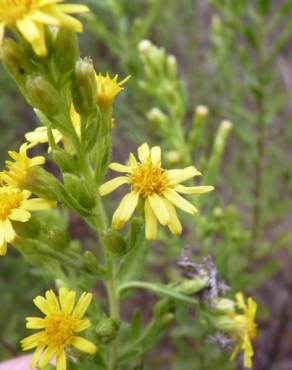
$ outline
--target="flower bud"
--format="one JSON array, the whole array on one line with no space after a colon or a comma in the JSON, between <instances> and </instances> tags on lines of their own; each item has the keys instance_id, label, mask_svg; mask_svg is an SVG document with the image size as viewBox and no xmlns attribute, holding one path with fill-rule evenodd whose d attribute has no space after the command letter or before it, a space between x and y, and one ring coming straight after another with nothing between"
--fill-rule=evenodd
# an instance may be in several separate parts
<instances>
[{"instance_id":1,"label":"flower bud","mask_svg":"<svg viewBox=\"0 0 292 370\"><path fill-rule=\"evenodd\" d=\"M108 250L117 255L122 255L126 253L127 249L127 245L123 236L118 232L114 230L110 229L108 229L105 233L104 238L104 242Z\"/></svg>"},{"instance_id":2,"label":"flower bud","mask_svg":"<svg viewBox=\"0 0 292 370\"><path fill-rule=\"evenodd\" d=\"M79 49L77 37L75 32L69 29L61 27L58 31L56 38L55 45L54 59L56 64L58 68L61 73L67 73L71 71L74 67L77 60L79 56Z\"/></svg>"},{"instance_id":3,"label":"flower bud","mask_svg":"<svg viewBox=\"0 0 292 370\"><path fill-rule=\"evenodd\" d=\"M40 224L37 218L33 217L31 217L28 221L24 223L22 222L13 221L13 227L19 237L27 239L36 239L38 235L40 232Z\"/></svg>"},{"instance_id":4,"label":"flower bud","mask_svg":"<svg viewBox=\"0 0 292 370\"><path fill-rule=\"evenodd\" d=\"M215 301L214 309L215 309L219 312L225 313L228 312L234 312L235 310L235 302L229 299L225 298L218 298L216 302Z\"/></svg>"},{"instance_id":5,"label":"flower bud","mask_svg":"<svg viewBox=\"0 0 292 370\"><path fill-rule=\"evenodd\" d=\"M208 276L207 275L204 277L200 277L182 281L175 289L177 292L182 293L188 295L192 295L198 293L202 290L206 288L210 285L210 280Z\"/></svg>"},{"instance_id":6,"label":"flower bud","mask_svg":"<svg viewBox=\"0 0 292 370\"><path fill-rule=\"evenodd\" d=\"M145 40L140 41L138 45L138 49L141 54L149 54L153 48L153 44L149 40L145 39Z\"/></svg>"},{"instance_id":7,"label":"flower bud","mask_svg":"<svg viewBox=\"0 0 292 370\"><path fill-rule=\"evenodd\" d=\"M72 174L66 173L63 176L65 187L68 192L76 199L81 206L87 209L91 209L95 206L96 200L96 196L93 189L89 189L84 179Z\"/></svg>"},{"instance_id":8,"label":"flower bud","mask_svg":"<svg viewBox=\"0 0 292 370\"><path fill-rule=\"evenodd\" d=\"M34 74L27 79L26 83L26 87L29 98L31 103L33 107L39 109L45 114L50 117L57 116L60 111L59 98L59 94L55 89L42 75L38 74Z\"/></svg>"},{"instance_id":9,"label":"flower bud","mask_svg":"<svg viewBox=\"0 0 292 370\"><path fill-rule=\"evenodd\" d=\"M168 313L162 317L159 323L160 327L163 329L168 327L173 321L175 317L176 316L172 313Z\"/></svg>"},{"instance_id":10,"label":"flower bud","mask_svg":"<svg viewBox=\"0 0 292 370\"><path fill-rule=\"evenodd\" d=\"M175 56L171 55L168 55L166 61L167 74L170 79L174 79L177 78L177 62Z\"/></svg>"},{"instance_id":11,"label":"flower bud","mask_svg":"<svg viewBox=\"0 0 292 370\"><path fill-rule=\"evenodd\" d=\"M8 72L15 80L19 84L24 86L26 78L30 74L34 71L34 67L28 57L25 53L21 46L14 41L14 40L9 38L5 38L2 45L0 52L0 56L3 64L5 68Z\"/></svg>"},{"instance_id":12,"label":"flower bud","mask_svg":"<svg viewBox=\"0 0 292 370\"><path fill-rule=\"evenodd\" d=\"M26 176L22 184L24 189L28 190L42 198L48 199L57 200L58 188L59 184L57 179L49 172L41 167L37 166L30 171L30 176Z\"/></svg>"},{"instance_id":13,"label":"flower bud","mask_svg":"<svg viewBox=\"0 0 292 370\"><path fill-rule=\"evenodd\" d=\"M172 150L167 152L166 153L166 158L170 164L176 164L180 161L181 157L179 152L176 150Z\"/></svg>"},{"instance_id":14,"label":"flower bud","mask_svg":"<svg viewBox=\"0 0 292 370\"><path fill-rule=\"evenodd\" d=\"M99 339L102 343L107 344L111 342L111 341L115 339L120 326L120 321L115 319L107 318L104 318L100 319L96 327L96 332Z\"/></svg>"},{"instance_id":15,"label":"flower bud","mask_svg":"<svg viewBox=\"0 0 292 370\"><path fill-rule=\"evenodd\" d=\"M73 155L69 154L69 153L62 149L57 149L59 150L53 150L53 158L55 162L64 173L70 173L74 172L78 170L78 163L77 158Z\"/></svg>"},{"instance_id":16,"label":"flower bud","mask_svg":"<svg viewBox=\"0 0 292 370\"><path fill-rule=\"evenodd\" d=\"M97 93L96 74L91 59L87 58L77 60L75 66L75 70L72 82L72 95L75 109L77 113L82 114L88 114L94 110L96 106Z\"/></svg>"},{"instance_id":17,"label":"flower bud","mask_svg":"<svg viewBox=\"0 0 292 370\"><path fill-rule=\"evenodd\" d=\"M52 228L47 226L43 226L42 229L42 234L40 240L51 248L55 250L64 250L68 248L70 244L70 238L67 231L56 228Z\"/></svg>"},{"instance_id":18,"label":"flower bud","mask_svg":"<svg viewBox=\"0 0 292 370\"><path fill-rule=\"evenodd\" d=\"M155 107L156 108L152 108L147 114L147 118L151 123L159 125L163 125L167 123L168 119L168 118L159 108Z\"/></svg>"},{"instance_id":19,"label":"flower bud","mask_svg":"<svg viewBox=\"0 0 292 370\"><path fill-rule=\"evenodd\" d=\"M155 304L154 311L154 316L158 318L159 318L163 316L167 313L173 313L175 310L175 305L174 301L168 298L164 298Z\"/></svg>"},{"instance_id":20,"label":"flower bud","mask_svg":"<svg viewBox=\"0 0 292 370\"><path fill-rule=\"evenodd\" d=\"M83 261L85 270L90 273L97 276L104 276L106 272L104 268L99 265L96 258L91 251L86 251L83 256Z\"/></svg>"}]
</instances>

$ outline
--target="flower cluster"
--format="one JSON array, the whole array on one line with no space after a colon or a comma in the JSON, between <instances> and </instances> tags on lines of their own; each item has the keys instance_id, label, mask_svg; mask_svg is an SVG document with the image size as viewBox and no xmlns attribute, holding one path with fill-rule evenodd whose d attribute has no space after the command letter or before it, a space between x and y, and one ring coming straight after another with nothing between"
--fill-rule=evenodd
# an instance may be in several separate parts
<instances>
[{"instance_id":1,"label":"flower cluster","mask_svg":"<svg viewBox=\"0 0 292 370\"><path fill-rule=\"evenodd\" d=\"M77 334L89 328L90 324L89 320L83 318L92 300L92 293L83 293L76 304L76 292L64 288L60 288L58 298L52 290L46 292L45 297L39 296L34 299L35 304L41 312L45 314L45 318L33 317L28 317L26 325L27 329L40 329L41 331L22 340L21 344L24 351L36 348L34 355L31 362L31 368L44 368L54 357L56 360L57 370L66 370L66 349L72 346L88 354L94 354L97 350L96 345Z\"/></svg>"},{"instance_id":2,"label":"flower cluster","mask_svg":"<svg viewBox=\"0 0 292 370\"><path fill-rule=\"evenodd\" d=\"M109 166L112 170L127 174L108 181L100 187L99 191L102 196L107 195L123 184L129 184L131 191L122 200L112 219L112 228L117 229L122 228L132 215L136 208L140 198L143 203L145 219L145 235L148 240L154 240L157 236L157 221L162 225L167 226L173 234L178 235L182 233L182 226L178 218L175 207L194 215L197 211L196 207L182 197L180 194L202 194L213 190L213 186L192 186L188 187L180 184L202 174L195 167L191 166L184 169L178 169L166 170L161 167L161 149L157 146L151 148L145 143L138 148L138 162L135 157L131 152L127 166L117 163L113 163Z\"/></svg>"},{"instance_id":3,"label":"flower cluster","mask_svg":"<svg viewBox=\"0 0 292 370\"><path fill-rule=\"evenodd\" d=\"M14 227L14 222L19 222L26 223L31 217L31 211L44 210L55 206L55 201L39 198L31 198L31 192L25 189L25 180L29 177L33 176L33 171L34 167L41 165L45 162L45 158L41 156L30 158L27 155L27 145L26 143L21 146L19 152L11 151L9 153L10 157L15 161L6 161L7 169L1 172L0 173L0 250L1 257L7 253L7 243L13 242L17 236Z\"/></svg>"},{"instance_id":4,"label":"flower cluster","mask_svg":"<svg viewBox=\"0 0 292 370\"><path fill-rule=\"evenodd\" d=\"M257 309L257 304L250 296L248 299L246 304L242 293L236 293L236 302L229 299L219 299L216 305L216 309L219 311L219 315L212 318L215 326L221 331L229 335L233 339L236 344L231 356L231 361L235 358L239 351L242 350L244 357L244 365L247 369L252 367L252 359L254 355L254 351L252 345L252 341L255 339L257 330L255 320Z\"/></svg>"}]
</instances>

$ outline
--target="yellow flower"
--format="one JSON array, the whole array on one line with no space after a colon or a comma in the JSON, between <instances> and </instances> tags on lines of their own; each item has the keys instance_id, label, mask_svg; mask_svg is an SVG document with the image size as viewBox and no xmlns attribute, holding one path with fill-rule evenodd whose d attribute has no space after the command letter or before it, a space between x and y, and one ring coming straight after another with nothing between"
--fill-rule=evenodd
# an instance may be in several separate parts
<instances>
[{"instance_id":1,"label":"yellow flower","mask_svg":"<svg viewBox=\"0 0 292 370\"><path fill-rule=\"evenodd\" d=\"M35 146L39 144L48 143L48 134L47 127L41 126L43 127L39 127L32 131L25 134L25 139L29 142L29 146L30 148ZM75 111L74 106L75 105L71 104L70 111L71 120L77 134L80 136L80 126L81 122L79 114ZM60 131L56 129L53 129L52 132L55 142L56 143L60 143L58 142L63 141L64 145L68 145L70 149L70 144L68 140L64 137ZM49 150L50 152L50 147Z\"/></svg>"},{"instance_id":2,"label":"yellow flower","mask_svg":"<svg viewBox=\"0 0 292 370\"><path fill-rule=\"evenodd\" d=\"M91 342L75 334L83 331L91 325L89 319L82 319L92 300L92 293L83 293L80 298L77 304L75 305L76 296L75 292L66 288L60 288L58 298L51 289L46 292L45 297L39 296L34 299L34 304L45 314L45 318L33 317L27 317L26 327L29 329L41 329L41 331L30 336L22 340L21 344L24 351L36 348L31 364L31 368L43 368L55 357L56 361L57 370L66 370L66 350L70 345L88 354L93 354L97 351L97 347Z\"/></svg>"},{"instance_id":3,"label":"yellow flower","mask_svg":"<svg viewBox=\"0 0 292 370\"><path fill-rule=\"evenodd\" d=\"M252 340L254 340L256 336L257 329L255 319L257 309L257 305L255 301L250 297L249 297L246 305L244 298L242 293L239 293L236 295L237 305L241 312L240 314L234 312L230 314L233 321L238 329L236 333L232 335L233 339L238 343L233 352L231 356L231 360L233 360L241 348L244 355L244 366L247 368L252 368L252 358L254 355L252 344Z\"/></svg>"},{"instance_id":4,"label":"yellow flower","mask_svg":"<svg viewBox=\"0 0 292 370\"><path fill-rule=\"evenodd\" d=\"M130 78L130 76L127 76L126 78L119 82L117 81L118 77L116 74L114 78L110 77L108 73L104 76L103 77L100 73L96 75L97 89L97 101L100 106L105 108L111 105L116 95L124 88L120 87L127 82Z\"/></svg>"},{"instance_id":5,"label":"yellow flower","mask_svg":"<svg viewBox=\"0 0 292 370\"><path fill-rule=\"evenodd\" d=\"M31 176L32 173L31 170L33 167L41 165L45 163L45 158L41 156L37 156L30 159L27 155L27 150L28 146L26 142L20 148L19 152L13 151L8 152L9 156L16 162L10 161L6 161L7 170L0 172L0 178L3 182L5 184L21 189L24 187L24 183L27 178Z\"/></svg>"},{"instance_id":6,"label":"yellow flower","mask_svg":"<svg viewBox=\"0 0 292 370\"><path fill-rule=\"evenodd\" d=\"M16 237L16 233L13 227L13 221L22 222L27 222L31 217L30 211L44 210L55 206L55 202L47 200L41 198L37 198L29 199L31 194L29 191L24 190L22 191L18 189L11 187L6 186L2 186L0 189L0 255L5 255L7 251L7 244L13 241Z\"/></svg>"},{"instance_id":7,"label":"yellow flower","mask_svg":"<svg viewBox=\"0 0 292 370\"><path fill-rule=\"evenodd\" d=\"M131 152L128 165L124 165L117 163L112 163L109 167L113 170L119 172L126 173L126 176L121 176L107 182L100 187L99 191L102 196L110 193L123 184L127 184L131 187L131 191L122 200L112 219L112 227L116 229L122 228L129 219L137 207L140 198L144 204L146 238L149 240L155 239L157 235L157 221L163 225L167 225L172 233L178 235L182 233L182 227L176 213L175 206L191 214L197 213L197 209L179 194L202 194L213 190L212 186L187 187L179 184L201 174L195 167L191 166L184 169L180 169L166 170L161 167L161 149L157 146L150 148L146 143L138 148L138 156L140 161L139 163Z\"/></svg>"},{"instance_id":8,"label":"yellow flower","mask_svg":"<svg viewBox=\"0 0 292 370\"><path fill-rule=\"evenodd\" d=\"M82 24L76 18L67 15L71 13L80 13L88 11L88 6L72 4L58 4L63 0L0 0L0 44L3 38L5 26L13 29L17 29L20 33L32 47L36 54L41 57L45 57L47 54L47 48L45 38L45 26L49 25L69 28L77 32L82 32Z\"/></svg>"}]
</instances>

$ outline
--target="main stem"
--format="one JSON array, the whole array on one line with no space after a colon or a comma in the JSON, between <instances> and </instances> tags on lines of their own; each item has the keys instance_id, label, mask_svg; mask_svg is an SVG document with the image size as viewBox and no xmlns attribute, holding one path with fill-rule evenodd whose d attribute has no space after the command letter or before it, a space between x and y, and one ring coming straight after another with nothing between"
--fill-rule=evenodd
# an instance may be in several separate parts
<instances>
[{"instance_id":1,"label":"main stem","mask_svg":"<svg viewBox=\"0 0 292 370\"><path fill-rule=\"evenodd\" d=\"M96 208L97 214L96 231L99 237L100 242L103 249L105 263L108 273L108 279L106 285L109 302L109 309L111 318L119 320L120 318L120 305L118 292L117 288L116 269L115 262L113 257L108 251L104 243L104 233L108 228L108 221L107 216L102 203L100 196L98 196ZM83 156L85 157L81 157L81 166L83 174L91 186L95 187L94 177L93 172L91 167L87 156ZM109 370L116 370L118 365L118 340L117 338L112 341L110 349Z\"/></svg>"}]
</instances>

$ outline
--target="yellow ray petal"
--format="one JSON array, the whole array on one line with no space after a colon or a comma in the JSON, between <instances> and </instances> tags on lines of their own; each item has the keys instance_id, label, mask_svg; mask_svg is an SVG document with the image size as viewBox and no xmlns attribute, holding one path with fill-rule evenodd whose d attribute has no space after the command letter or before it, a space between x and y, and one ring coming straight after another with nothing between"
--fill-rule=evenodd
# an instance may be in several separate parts
<instances>
[{"instance_id":1,"label":"yellow ray petal","mask_svg":"<svg viewBox=\"0 0 292 370\"><path fill-rule=\"evenodd\" d=\"M20 32L23 36L31 45L37 55L41 57L45 57L47 53L47 50L45 40L44 27L42 24L34 22L32 19L27 16L25 17L20 18L22 19L18 19L16 23L18 28Z\"/></svg>"},{"instance_id":2,"label":"yellow ray petal","mask_svg":"<svg viewBox=\"0 0 292 370\"><path fill-rule=\"evenodd\" d=\"M31 211L46 210L46 209L55 207L56 203L55 201L48 200L40 198L33 198L35 199L24 200L21 205L21 208L27 210L27 211Z\"/></svg>"},{"instance_id":3,"label":"yellow ray petal","mask_svg":"<svg viewBox=\"0 0 292 370\"><path fill-rule=\"evenodd\" d=\"M96 345L89 341L83 338L78 336L74 336L71 343L74 347L86 353L91 354L95 354L97 350L97 349Z\"/></svg>"},{"instance_id":4,"label":"yellow ray petal","mask_svg":"<svg viewBox=\"0 0 292 370\"><path fill-rule=\"evenodd\" d=\"M183 182L201 174L194 166L190 166L184 169L178 169L168 170L167 173L171 185L174 185Z\"/></svg>"},{"instance_id":5,"label":"yellow ray petal","mask_svg":"<svg viewBox=\"0 0 292 370\"><path fill-rule=\"evenodd\" d=\"M169 228L172 233L176 235L180 235L182 231L182 226L177 216L177 214L174 206L166 199L164 199L164 203L167 209L170 216L170 221L168 225Z\"/></svg>"},{"instance_id":6,"label":"yellow ray petal","mask_svg":"<svg viewBox=\"0 0 292 370\"><path fill-rule=\"evenodd\" d=\"M164 197L177 207L185 211L185 212L193 214L197 212L197 209L189 202L182 197L175 191L171 189L167 189L163 194Z\"/></svg>"},{"instance_id":7,"label":"yellow ray petal","mask_svg":"<svg viewBox=\"0 0 292 370\"><path fill-rule=\"evenodd\" d=\"M100 186L99 191L100 195L103 196L108 194L115 190L119 187L124 184L129 183L129 178L125 176L120 176L108 181L102 185Z\"/></svg>"},{"instance_id":8,"label":"yellow ray petal","mask_svg":"<svg viewBox=\"0 0 292 370\"><path fill-rule=\"evenodd\" d=\"M70 291L66 288L63 287L59 289L59 294L61 309L65 312L69 314L71 314L72 311L74 307L75 303L76 296L76 292L72 291Z\"/></svg>"},{"instance_id":9,"label":"yellow ray petal","mask_svg":"<svg viewBox=\"0 0 292 370\"><path fill-rule=\"evenodd\" d=\"M78 319L81 319L85 313L89 306L92 300L92 294L90 293L83 293L80 298L73 311L72 315Z\"/></svg>"},{"instance_id":10,"label":"yellow ray petal","mask_svg":"<svg viewBox=\"0 0 292 370\"><path fill-rule=\"evenodd\" d=\"M60 351L62 352L58 354L56 361L56 370L67 370L67 366L66 359L65 351L63 350L64 351Z\"/></svg>"},{"instance_id":11,"label":"yellow ray petal","mask_svg":"<svg viewBox=\"0 0 292 370\"><path fill-rule=\"evenodd\" d=\"M137 151L138 151L138 155L139 159L141 162L142 163L149 159L150 154L150 150L148 145L146 142L139 147Z\"/></svg>"},{"instance_id":12,"label":"yellow ray petal","mask_svg":"<svg viewBox=\"0 0 292 370\"><path fill-rule=\"evenodd\" d=\"M14 221L22 222L26 222L31 218L31 214L27 211L23 209L22 209L17 208L12 210L9 216L9 220L10 219Z\"/></svg>"},{"instance_id":13,"label":"yellow ray petal","mask_svg":"<svg viewBox=\"0 0 292 370\"><path fill-rule=\"evenodd\" d=\"M148 200L146 199L144 206L145 214L145 235L147 240L155 240L157 236L157 220L153 212Z\"/></svg>"},{"instance_id":14,"label":"yellow ray petal","mask_svg":"<svg viewBox=\"0 0 292 370\"><path fill-rule=\"evenodd\" d=\"M151 160L153 164L160 164L161 160L161 148L159 146L155 146L151 148Z\"/></svg>"},{"instance_id":15,"label":"yellow ray petal","mask_svg":"<svg viewBox=\"0 0 292 370\"><path fill-rule=\"evenodd\" d=\"M139 198L139 194L137 192L131 191L130 193L126 194L122 200L121 200L120 204L114 214L112 220L112 227L115 229L120 229L128 220L131 217L135 210L137 206Z\"/></svg>"},{"instance_id":16,"label":"yellow ray petal","mask_svg":"<svg viewBox=\"0 0 292 370\"><path fill-rule=\"evenodd\" d=\"M180 184L179 184L173 189L176 191L183 194L202 194L207 193L215 189L214 188L213 186L201 186L187 187Z\"/></svg>"},{"instance_id":17,"label":"yellow ray petal","mask_svg":"<svg viewBox=\"0 0 292 370\"><path fill-rule=\"evenodd\" d=\"M29 329L43 329L45 327L45 323L43 318L35 317L27 317L26 320L26 328Z\"/></svg>"},{"instance_id":18,"label":"yellow ray petal","mask_svg":"<svg viewBox=\"0 0 292 370\"><path fill-rule=\"evenodd\" d=\"M164 203L162 199L155 193L147 198L152 209L152 210L160 223L163 225L167 225L170 221L170 216Z\"/></svg>"},{"instance_id":19,"label":"yellow ray petal","mask_svg":"<svg viewBox=\"0 0 292 370\"><path fill-rule=\"evenodd\" d=\"M131 167L129 166L114 162L109 165L109 167L110 169L117 172L126 173L130 173L131 171Z\"/></svg>"},{"instance_id":20,"label":"yellow ray petal","mask_svg":"<svg viewBox=\"0 0 292 370\"><path fill-rule=\"evenodd\" d=\"M15 238L16 234L9 219L6 219L4 222L4 232L5 240L9 243L11 243Z\"/></svg>"}]
</instances>

